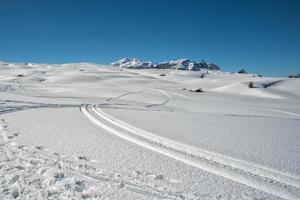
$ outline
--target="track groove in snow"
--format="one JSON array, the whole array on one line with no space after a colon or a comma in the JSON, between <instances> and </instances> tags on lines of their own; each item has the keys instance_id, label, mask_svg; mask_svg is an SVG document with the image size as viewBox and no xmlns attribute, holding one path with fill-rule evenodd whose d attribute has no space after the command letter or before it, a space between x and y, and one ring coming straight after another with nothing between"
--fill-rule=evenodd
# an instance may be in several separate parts
<instances>
[{"instance_id":1,"label":"track groove in snow","mask_svg":"<svg viewBox=\"0 0 300 200\"><path fill-rule=\"evenodd\" d=\"M80 109L83 114L94 123L104 129L124 139L164 155L209 172L249 186L263 191L285 199L295 200L300 198L300 181L299 177L294 176L250 163L203 150L185 145L153 134L135 127L112 117L102 111L99 107L84 105Z\"/></svg>"},{"instance_id":2,"label":"track groove in snow","mask_svg":"<svg viewBox=\"0 0 300 200\"><path fill-rule=\"evenodd\" d=\"M168 93L162 90L151 88L148 89L154 91L155 91L160 93L166 96L167 97L166 100L161 103L147 105L146 107L151 107L163 105L167 104L172 98Z\"/></svg>"}]
</instances>

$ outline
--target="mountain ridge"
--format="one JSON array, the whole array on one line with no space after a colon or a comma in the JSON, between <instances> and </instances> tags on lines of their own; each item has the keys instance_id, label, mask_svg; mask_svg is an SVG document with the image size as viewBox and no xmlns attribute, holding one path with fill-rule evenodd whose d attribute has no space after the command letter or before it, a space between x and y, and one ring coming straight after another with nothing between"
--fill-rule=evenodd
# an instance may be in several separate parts
<instances>
[{"instance_id":1,"label":"mountain ridge","mask_svg":"<svg viewBox=\"0 0 300 200\"><path fill-rule=\"evenodd\" d=\"M111 64L111 65L116 66L123 68L142 69L150 69L154 68L161 69L172 69L185 70L189 70L198 71L202 69L217 70L221 70L221 68L217 65L216 64L207 62L203 60L199 62L200 61L192 61L189 59L184 58L173 60L158 63L150 62L144 62L136 58L123 58L121 59L116 61L112 63Z\"/></svg>"}]
</instances>

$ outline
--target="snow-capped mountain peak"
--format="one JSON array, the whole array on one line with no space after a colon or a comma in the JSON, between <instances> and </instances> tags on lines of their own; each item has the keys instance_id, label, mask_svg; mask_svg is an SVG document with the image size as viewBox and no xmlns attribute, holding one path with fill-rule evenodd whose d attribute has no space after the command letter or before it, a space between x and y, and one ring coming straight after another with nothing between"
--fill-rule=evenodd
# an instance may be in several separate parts
<instances>
[{"instance_id":1,"label":"snow-capped mountain peak","mask_svg":"<svg viewBox=\"0 0 300 200\"><path fill-rule=\"evenodd\" d=\"M169 69L190 70L192 70L197 71L203 69L216 70L220 70L220 67L215 64L206 62L207 61L202 61L198 62L189 60L190 59L183 58L175 60L167 61L159 63L147 62L143 62L138 59L134 58L124 58L112 63L111 64L111 65L118 66L124 68L128 68L143 69L148 68Z\"/></svg>"},{"instance_id":2,"label":"snow-capped mountain peak","mask_svg":"<svg viewBox=\"0 0 300 200\"><path fill-rule=\"evenodd\" d=\"M124 68L134 68L139 69L150 68L154 68L154 64L151 62L143 62L138 59L134 58L123 58L115 62L111 63L111 65L118 66Z\"/></svg>"}]
</instances>

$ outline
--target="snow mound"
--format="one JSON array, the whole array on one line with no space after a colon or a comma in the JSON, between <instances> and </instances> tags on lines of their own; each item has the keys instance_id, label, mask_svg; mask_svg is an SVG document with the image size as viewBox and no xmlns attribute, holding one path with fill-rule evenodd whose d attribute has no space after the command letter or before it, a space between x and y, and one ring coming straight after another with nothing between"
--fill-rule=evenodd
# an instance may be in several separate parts
<instances>
[{"instance_id":1,"label":"snow mound","mask_svg":"<svg viewBox=\"0 0 300 200\"><path fill-rule=\"evenodd\" d=\"M265 98L277 99L281 99L282 97L276 94L272 94L272 93L264 89L256 88L258 89L251 89L246 86L247 85L241 82L235 82L222 86L218 87L212 90L212 91L217 92L229 93L230 94L243 95L256 97Z\"/></svg>"}]
</instances>

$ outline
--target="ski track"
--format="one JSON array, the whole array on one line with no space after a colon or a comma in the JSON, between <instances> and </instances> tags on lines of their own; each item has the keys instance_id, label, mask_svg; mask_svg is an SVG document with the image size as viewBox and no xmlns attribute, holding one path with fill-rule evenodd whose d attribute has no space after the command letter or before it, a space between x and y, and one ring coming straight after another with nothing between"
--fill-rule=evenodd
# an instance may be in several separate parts
<instances>
[{"instance_id":1,"label":"ski track","mask_svg":"<svg viewBox=\"0 0 300 200\"><path fill-rule=\"evenodd\" d=\"M243 161L235 159L222 155L207 151L192 147L161 137L140 129L116 119L102 111L99 107L88 105L83 105L80 109L85 116L94 123L107 131L122 138L146 148L193 166L217 175L243 184L257 189L282 198L292 200L298 200L300 197L300 177L283 173L275 170Z\"/></svg>"},{"instance_id":2,"label":"ski track","mask_svg":"<svg viewBox=\"0 0 300 200\"><path fill-rule=\"evenodd\" d=\"M148 89L154 91L155 91L160 93L166 96L166 100L161 103L147 105L146 107L149 107L147 108L151 107L164 105L168 103L172 98L168 93L162 90L151 88Z\"/></svg>"},{"instance_id":3,"label":"ski track","mask_svg":"<svg viewBox=\"0 0 300 200\"><path fill-rule=\"evenodd\" d=\"M121 97L127 96L133 94L137 94L142 93L147 90L149 90L147 88L142 90L136 91L130 91L123 94L115 97L111 97L106 100L108 102L118 99L123 98Z\"/></svg>"},{"instance_id":4,"label":"ski track","mask_svg":"<svg viewBox=\"0 0 300 200\"><path fill-rule=\"evenodd\" d=\"M164 105L168 103L172 98L168 93L162 90L151 88L147 88L137 91L130 91L123 94L115 97L111 97L106 100L108 102L110 102L114 100L121 99L123 97L133 94L139 94L144 92L148 90L150 90L163 94L165 97L166 95L166 100L164 100L164 101L160 103L151 104L144 106L148 108L158 106Z\"/></svg>"},{"instance_id":5,"label":"ski track","mask_svg":"<svg viewBox=\"0 0 300 200\"><path fill-rule=\"evenodd\" d=\"M8 113L15 112L32 109L49 108L70 108L79 107L83 104L58 104L40 103L30 102L24 101L6 100L0 100L0 114L4 114Z\"/></svg>"},{"instance_id":6,"label":"ski track","mask_svg":"<svg viewBox=\"0 0 300 200\"><path fill-rule=\"evenodd\" d=\"M275 109L265 108L261 108L261 110L269 111L273 112L282 113L288 115L289 115L300 118L300 114L295 113L281 110Z\"/></svg>"}]
</instances>

